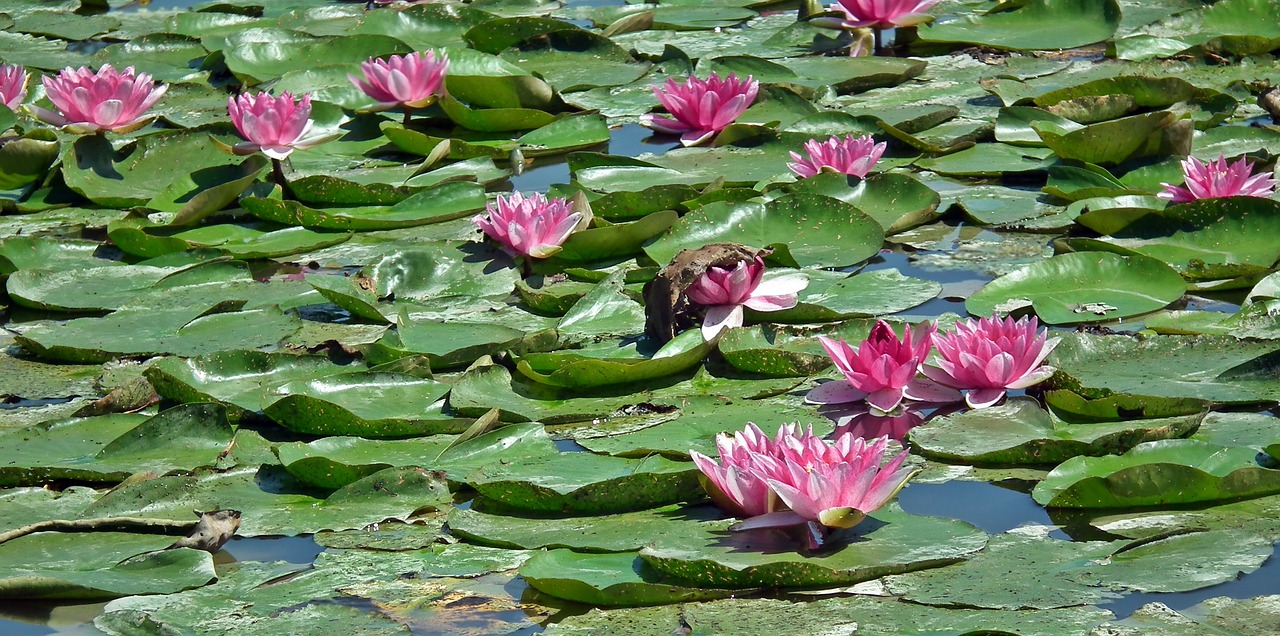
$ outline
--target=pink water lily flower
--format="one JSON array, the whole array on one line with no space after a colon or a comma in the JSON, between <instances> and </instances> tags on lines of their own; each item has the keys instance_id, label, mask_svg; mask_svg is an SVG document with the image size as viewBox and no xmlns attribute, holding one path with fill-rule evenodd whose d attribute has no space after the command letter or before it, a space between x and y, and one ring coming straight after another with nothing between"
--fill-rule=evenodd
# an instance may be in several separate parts
<instances>
[{"instance_id":1,"label":"pink water lily flower","mask_svg":"<svg viewBox=\"0 0 1280 636\"><path fill-rule=\"evenodd\" d=\"M278 98L263 92L256 95L243 94L228 99L228 110L234 126L247 141L236 145L233 149L235 153L245 155L260 151L273 160L283 160L296 150L309 148L331 139L336 135L310 136L314 123L310 118L311 110L311 96L307 94L297 101L289 92L283 92Z\"/></svg>"},{"instance_id":2,"label":"pink water lily flower","mask_svg":"<svg viewBox=\"0 0 1280 636\"><path fill-rule=\"evenodd\" d=\"M696 451L690 453L695 464L705 477L704 488L717 506L736 517L743 519L781 510L780 501L765 482L769 475L781 475L782 465L779 461L787 441L796 437L796 424L781 425L775 438L771 438L753 423L748 423L744 430L736 432L730 437L722 433L717 435L716 443L720 458L718 462Z\"/></svg>"},{"instance_id":3,"label":"pink water lily flower","mask_svg":"<svg viewBox=\"0 0 1280 636\"><path fill-rule=\"evenodd\" d=\"M56 77L45 76L42 81L48 98L58 112L30 105L31 112L40 120L77 134L107 131L122 133L134 131L146 125L150 120L145 113L167 92L167 85L157 85L147 73L135 73L133 66L119 72L109 64L104 64L96 73L87 67L63 69Z\"/></svg>"},{"instance_id":4,"label":"pink water lily flower","mask_svg":"<svg viewBox=\"0 0 1280 636\"><path fill-rule=\"evenodd\" d=\"M703 337L709 342L719 335L726 328L743 326L744 322L744 307L763 312L779 311L795 307L798 302L798 293L808 285L808 278L804 274L796 273L784 274L763 282L765 268L763 259L758 256L751 261L741 260L734 268L710 267L685 291L688 299L707 308L702 328Z\"/></svg>"},{"instance_id":5,"label":"pink water lily flower","mask_svg":"<svg viewBox=\"0 0 1280 636\"><path fill-rule=\"evenodd\" d=\"M1204 163L1193 157L1189 157L1181 163L1185 177L1185 187L1162 183L1164 191L1157 195L1162 198L1169 199L1174 203L1182 203L1202 199L1237 196L1268 197L1272 195L1279 182L1266 173L1253 174L1251 167L1244 157L1228 164L1223 154L1217 160Z\"/></svg>"},{"instance_id":6,"label":"pink water lily flower","mask_svg":"<svg viewBox=\"0 0 1280 636\"><path fill-rule=\"evenodd\" d=\"M965 400L971 408L981 408L993 405L1004 397L1008 389L1022 389L1043 381L1053 375L1055 368L1041 364L1059 342L1059 338L1047 339L1047 330L1039 331L1036 317L1024 317L1016 321L1011 317L1001 318L994 316L977 320L971 319L957 324L951 332L934 336L934 342L940 357L936 365L925 365L922 370L928 377L943 385L968 391Z\"/></svg>"},{"instance_id":7,"label":"pink water lily flower","mask_svg":"<svg viewBox=\"0 0 1280 636\"><path fill-rule=\"evenodd\" d=\"M437 57L434 51L408 53L402 56L393 55L384 60L371 58L361 64L363 78L349 73L349 80L379 104L375 110L384 110L399 106L411 108L421 108L431 104L444 93L444 81L449 64L448 56L444 54Z\"/></svg>"},{"instance_id":8,"label":"pink water lily flower","mask_svg":"<svg viewBox=\"0 0 1280 636\"><path fill-rule=\"evenodd\" d=\"M867 337L855 350L844 341L820 336L819 341L845 379L845 382L827 382L810 391L806 398L809 403L828 404L852 402L864 400L881 414L892 412L903 402L904 398L932 402L945 402L959 399L959 393L918 377L921 365L931 351L936 325L930 322L923 323L905 332L901 340L886 321L878 320Z\"/></svg>"},{"instance_id":9,"label":"pink water lily flower","mask_svg":"<svg viewBox=\"0 0 1280 636\"><path fill-rule=\"evenodd\" d=\"M844 18L822 18L812 21L824 26L848 29L867 27L878 29L901 27L917 25L932 19L925 11L937 4L941 0L840 0L836 3L831 5L829 10L844 14Z\"/></svg>"},{"instance_id":10,"label":"pink water lily flower","mask_svg":"<svg viewBox=\"0 0 1280 636\"><path fill-rule=\"evenodd\" d=\"M548 198L538 192L527 196L514 191L509 198L500 195L486 207L487 215L480 215L473 218L473 222L487 235L501 244L508 253L525 255L535 258L546 258L560 251L562 245L572 232L590 221L582 214L575 211L572 203L564 198Z\"/></svg>"},{"instance_id":11,"label":"pink water lily flower","mask_svg":"<svg viewBox=\"0 0 1280 636\"><path fill-rule=\"evenodd\" d=\"M834 528L850 528L861 522L867 514L881 508L896 495L916 471L914 467L902 467L909 454L904 450L885 463L884 458L888 443L888 437L867 440L847 433L840 436L830 445L814 436L810 430L807 435L795 437L781 459L782 470L764 474L766 484L788 509L756 516L735 526L735 530L790 526L802 523L819 524L822 530ZM796 452L795 446L800 446L803 452Z\"/></svg>"},{"instance_id":12,"label":"pink water lily flower","mask_svg":"<svg viewBox=\"0 0 1280 636\"><path fill-rule=\"evenodd\" d=\"M819 142L815 138L805 143L806 157L794 152L789 153L794 161L786 165L802 179L814 176L821 172L834 172L865 178L886 149L886 143L882 142L877 144L870 135L855 137L851 135L841 139L837 135L824 142Z\"/></svg>"},{"instance_id":13,"label":"pink water lily flower","mask_svg":"<svg viewBox=\"0 0 1280 636\"><path fill-rule=\"evenodd\" d=\"M672 117L649 114L641 116L641 124L663 133L680 134L682 143L686 146L697 145L709 139L735 120L752 104L759 90L759 83L750 76L743 80L731 73L723 79L714 72L705 80L690 76L682 85L671 79L667 80L664 87L653 86L653 92Z\"/></svg>"},{"instance_id":14,"label":"pink water lily flower","mask_svg":"<svg viewBox=\"0 0 1280 636\"><path fill-rule=\"evenodd\" d=\"M0 102L12 110L16 110L21 105L27 94L27 84L29 75L21 65L0 64Z\"/></svg>"}]
</instances>

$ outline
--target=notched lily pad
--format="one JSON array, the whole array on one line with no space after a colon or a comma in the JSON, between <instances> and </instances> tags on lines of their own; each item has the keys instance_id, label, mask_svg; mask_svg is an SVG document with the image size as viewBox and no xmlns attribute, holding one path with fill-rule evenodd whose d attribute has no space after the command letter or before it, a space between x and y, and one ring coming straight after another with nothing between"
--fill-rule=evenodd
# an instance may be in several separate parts
<instances>
[{"instance_id":1,"label":"notched lily pad","mask_svg":"<svg viewBox=\"0 0 1280 636\"><path fill-rule=\"evenodd\" d=\"M1162 506L1257 497L1280 492L1280 470L1265 468L1258 463L1256 449L1249 447L1230 447L1193 440L1165 440L1141 444L1123 455L1099 457L1077 457L1062 463L1036 486L1033 496L1040 505L1070 508L1117 508L1141 506Z\"/></svg>"},{"instance_id":2,"label":"notched lily pad","mask_svg":"<svg viewBox=\"0 0 1280 636\"><path fill-rule=\"evenodd\" d=\"M913 447L927 457L962 463L1029 464L1055 464L1079 455L1091 456L1122 453L1143 442L1182 437L1192 433L1203 419L1208 410L1185 416L1146 420L1138 419L1104 423L1070 424L1057 419L1031 398L1014 398L1002 405L937 418L908 432L908 437Z\"/></svg>"},{"instance_id":3,"label":"notched lily pad","mask_svg":"<svg viewBox=\"0 0 1280 636\"><path fill-rule=\"evenodd\" d=\"M696 468L689 462L676 462L657 456L637 460L583 453L567 453L552 456L535 458L515 464L486 466L467 478L467 482L483 496L513 507L526 510L596 513L622 512L672 503L700 495Z\"/></svg>"},{"instance_id":4,"label":"notched lily pad","mask_svg":"<svg viewBox=\"0 0 1280 636\"><path fill-rule=\"evenodd\" d=\"M297 380L277 387L271 392L278 396L263 412L290 431L315 435L353 435L377 438L390 438L462 431L466 425L456 418L441 414L438 406L432 406L449 391L449 385L431 380L398 373L357 372L307 380Z\"/></svg>"}]
</instances>

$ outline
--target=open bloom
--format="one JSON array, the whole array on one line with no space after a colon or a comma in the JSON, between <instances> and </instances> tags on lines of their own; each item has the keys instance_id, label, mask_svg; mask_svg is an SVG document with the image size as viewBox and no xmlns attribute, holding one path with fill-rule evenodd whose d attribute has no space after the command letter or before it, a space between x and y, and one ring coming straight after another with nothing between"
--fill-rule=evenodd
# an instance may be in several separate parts
<instances>
[{"instance_id":1,"label":"open bloom","mask_svg":"<svg viewBox=\"0 0 1280 636\"><path fill-rule=\"evenodd\" d=\"M936 325L930 322L923 323L907 331L900 340L889 324L882 320L878 320L867 337L855 350L844 341L820 336L819 341L845 379L845 382L828 382L812 390L806 397L808 402L823 404L851 402L865 399L868 404L882 413L889 413L898 407L905 398L927 401L952 401L959 398L958 394L934 383L917 378L921 366L931 350Z\"/></svg>"},{"instance_id":2,"label":"open bloom","mask_svg":"<svg viewBox=\"0 0 1280 636\"><path fill-rule=\"evenodd\" d=\"M908 454L904 451L881 466L889 438L882 437L872 442L845 433L829 444L814 434L811 428L801 434L796 424L780 425L777 435L771 439L753 424L729 437L722 434L717 436L720 463L694 451L691 456L706 478L704 485L715 503L734 516L751 518L735 529L789 526L813 521L830 528L853 527L869 513L881 507L897 493L915 471L911 468L901 468Z\"/></svg>"},{"instance_id":3,"label":"open bloom","mask_svg":"<svg viewBox=\"0 0 1280 636\"><path fill-rule=\"evenodd\" d=\"M763 312L777 311L795 307L798 301L798 293L808 285L808 277L799 273L787 274L762 281L765 268L762 258L758 256L751 261L741 260L734 268L710 267L685 291L691 301L707 308L702 330L705 340L710 341L726 328L743 326L744 321L744 307Z\"/></svg>"},{"instance_id":4,"label":"open bloom","mask_svg":"<svg viewBox=\"0 0 1280 636\"><path fill-rule=\"evenodd\" d=\"M877 144L870 135L855 138L851 135L841 139L836 135L824 142L820 142L815 139L806 142L805 146L808 156L804 157L795 152L789 153L794 161L786 165L801 178L811 177L823 171L841 173L863 178L867 175L885 151L886 143L882 142Z\"/></svg>"},{"instance_id":5,"label":"open bloom","mask_svg":"<svg viewBox=\"0 0 1280 636\"><path fill-rule=\"evenodd\" d=\"M525 255L535 258L546 258L558 252L569 235L587 221L583 214L574 211L572 203L563 198L547 198L539 192L526 196L514 191L509 198L500 195L486 207L487 216L476 216L472 220L485 234L499 242L508 253Z\"/></svg>"},{"instance_id":6,"label":"open bloom","mask_svg":"<svg viewBox=\"0 0 1280 636\"><path fill-rule=\"evenodd\" d=\"M830 10L844 14L844 19L822 18L814 21L824 26L849 29L863 27L870 27L878 29L912 26L928 21L931 17L924 12L939 2L939 0L841 0L830 6Z\"/></svg>"},{"instance_id":7,"label":"open bloom","mask_svg":"<svg viewBox=\"0 0 1280 636\"><path fill-rule=\"evenodd\" d=\"M753 102L759 90L759 83L749 76L744 81L731 72L726 78L721 78L714 72L705 80L690 76L682 85L669 78L663 87L653 86L653 92L672 117L649 114L641 116L641 124L661 132L681 135L682 143L687 146L696 145L705 141L725 128L742 114Z\"/></svg>"},{"instance_id":8,"label":"open bloom","mask_svg":"<svg viewBox=\"0 0 1280 636\"><path fill-rule=\"evenodd\" d=\"M1217 160L1203 163L1192 156L1181 162L1185 177L1185 187L1161 183L1165 190L1157 196L1168 199L1175 203L1183 203L1200 199L1237 196L1268 197L1274 192L1278 182L1266 173L1253 174L1251 167L1243 157L1229 164L1221 154Z\"/></svg>"},{"instance_id":9,"label":"open bloom","mask_svg":"<svg viewBox=\"0 0 1280 636\"><path fill-rule=\"evenodd\" d=\"M861 522L867 514L882 507L904 486L917 469L902 466L908 454L905 450L882 465L888 441L886 436L871 441L846 433L835 440L829 452L807 463L788 457L784 460L787 473L781 478L767 478L767 483L791 511L772 514L743 523L741 527L765 527L777 525L789 525L799 522L816 522L827 528L850 528ZM814 440L825 447L825 442Z\"/></svg>"},{"instance_id":10,"label":"open bloom","mask_svg":"<svg viewBox=\"0 0 1280 636\"><path fill-rule=\"evenodd\" d=\"M691 452L692 459L705 477L704 487L718 507L740 518L748 518L780 510L780 502L765 481L769 475L780 475L781 465L777 462L787 441L794 438L796 425L781 425L775 438L771 438L753 423L748 423L743 431L735 432L732 437L717 434L716 442L720 457L719 463L696 451Z\"/></svg>"},{"instance_id":11,"label":"open bloom","mask_svg":"<svg viewBox=\"0 0 1280 636\"><path fill-rule=\"evenodd\" d=\"M16 110L25 98L27 93L28 74L21 65L0 64L0 102L12 110Z\"/></svg>"},{"instance_id":12,"label":"open bloom","mask_svg":"<svg viewBox=\"0 0 1280 636\"><path fill-rule=\"evenodd\" d=\"M311 110L311 101L309 93L297 101L288 91L276 97L264 92L256 95L243 94L228 99L228 110L234 126L247 141L234 147L235 154L250 154L260 151L272 159L283 160L295 150L309 148L328 140L333 136L309 136L314 123L310 118Z\"/></svg>"},{"instance_id":13,"label":"open bloom","mask_svg":"<svg viewBox=\"0 0 1280 636\"><path fill-rule=\"evenodd\" d=\"M444 93L444 81L449 63L447 55L436 56L434 51L408 53L402 56L393 55L384 60L371 58L361 64L363 78L348 74L350 81L379 103L377 110L384 110L400 105L412 108L421 108L431 104Z\"/></svg>"},{"instance_id":14,"label":"open bloom","mask_svg":"<svg viewBox=\"0 0 1280 636\"><path fill-rule=\"evenodd\" d=\"M49 124L65 127L67 131L75 133L90 133L105 130L122 133L136 130L144 126L151 120L145 114L167 90L167 85L157 85L147 73L135 73L133 66L117 72L110 64L104 64L96 73L85 67L64 69L55 77L46 76L42 80L48 98L58 112L32 106L31 111L36 117Z\"/></svg>"},{"instance_id":15,"label":"open bloom","mask_svg":"<svg viewBox=\"0 0 1280 636\"><path fill-rule=\"evenodd\" d=\"M951 332L935 336L934 340L939 356L937 365L926 365L922 368L925 375L943 385L969 391L965 398L970 407L981 408L993 405L1004 397L1007 389L1022 389L1038 383L1053 375L1055 369L1041 364L1059 342L1059 338L1047 339L1047 330L1039 332L1036 317L1024 317L1015 322L1010 316L1003 319L994 317L977 320L971 319L957 324Z\"/></svg>"}]
</instances>

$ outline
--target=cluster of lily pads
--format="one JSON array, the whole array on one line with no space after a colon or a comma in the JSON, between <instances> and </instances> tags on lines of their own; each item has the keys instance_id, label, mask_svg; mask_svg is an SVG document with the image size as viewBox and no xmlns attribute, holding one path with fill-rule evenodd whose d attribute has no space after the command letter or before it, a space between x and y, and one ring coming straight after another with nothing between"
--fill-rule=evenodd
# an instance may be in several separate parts
<instances>
[{"instance_id":1,"label":"cluster of lily pads","mask_svg":"<svg viewBox=\"0 0 1280 636\"><path fill-rule=\"evenodd\" d=\"M982 10L959 2L847 2L782 8L731 0L578 8L521 0L426 3L220 2L185 11L124 7L114 0L14 0L1 14L0 257L8 348L0 360L0 589L8 599L104 599L94 625L105 633L307 631L320 624L370 632L449 631L477 616L452 611L488 603L493 633L752 633L767 622L806 632L932 633L1159 634L1174 629L1256 633L1275 616L1275 597L1217 600L1176 612L1150 607L1127 619L1106 604L1120 595L1198 590L1256 573L1280 538L1276 357L1280 352L1280 204L1275 197L1278 12L1267 0L1144 2L1033 0ZM190 522L192 509L237 508L241 537L303 536L325 548L312 564L224 559L140 530ZM1035 513L1017 528L931 502L972 492L971 506L1014 499ZM5 533L52 520L68 521L66 532ZM710 263L695 257L715 245L740 257ZM808 603L778 591L824 590ZM645 323L675 326L669 340Z\"/></svg>"}]
</instances>

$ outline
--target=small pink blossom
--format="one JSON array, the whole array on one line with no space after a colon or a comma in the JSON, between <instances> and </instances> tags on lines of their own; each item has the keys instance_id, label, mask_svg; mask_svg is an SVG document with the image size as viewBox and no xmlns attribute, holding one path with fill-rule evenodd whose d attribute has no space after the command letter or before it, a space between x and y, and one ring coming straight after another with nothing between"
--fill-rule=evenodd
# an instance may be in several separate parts
<instances>
[{"instance_id":1,"label":"small pink blossom","mask_svg":"<svg viewBox=\"0 0 1280 636\"><path fill-rule=\"evenodd\" d=\"M0 64L0 102L12 110L17 110L27 95L27 84L29 76L21 65Z\"/></svg>"},{"instance_id":2,"label":"small pink blossom","mask_svg":"<svg viewBox=\"0 0 1280 636\"><path fill-rule=\"evenodd\" d=\"M709 342L721 333L723 329L742 326L744 322L744 307L763 312L779 311L795 307L798 302L798 293L808 285L808 278L801 273L784 274L763 282L764 267L763 259L758 256L751 261L741 260L734 268L710 267L686 290L686 295L692 302L705 306L707 310L702 329L703 336Z\"/></svg>"},{"instance_id":3,"label":"small pink blossom","mask_svg":"<svg viewBox=\"0 0 1280 636\"><path fill-rule=\"evenodd\" d=\"M1203 163L1192 156L1181 162L1185 178L1185 187L1162 183L1165 190L1157 195L1162 198L1169 199L1174 203L1183 203L1201 199L1237 196L1268 197L1272 195L1279 182L1266 173L1253 174L1251 167L1244 157L1229 164L1221 154L1217 160Z\"/></svg>"},{"instance_id":4,"label":"small pink blossom","mask_svg":"<svg viewBox=\"0 0 1280 636\"><path fill-rule=\"evenodd\" d=\"M841 435L831 445L814 435L812 429L800 434L796 424L782 425L772 440L752 423L732 437L717 435L720 463L696 452L691 452L694 462L706 477L705 485L714 502L734 516L751 518L734 529L778 527L814 522L828 528L847 528L857 524L870 512L880 508L900 490L915 470L901 467L908 454L904 451L882 465L889 438L883 437L871 442L848 434Z\"/></svg>"},{"instance_id":5,"label":"small pink blossom","mask_svg":"<svg viewBox=\"0 0 1280 636\"><path fill-rule=\"evenodd\" d=\"M370 59L362 64L363 78L349 73L349 80L379 104L375 110L384 110L402 105L411 108L421 108L431 104L444 93L444 81L449 64L448 56L444 54L437 57L434 51L408 53L402 56L393 55L386 59Z\"/></svg>"},{"instance_id":6,"label":"small pink blossom","mask_svg":"<svg viewBox=\"0 0 1280 636\"><path fill-rule=\"evenodd\" d=\"M781 465L777 461L787 440L795 437L796 424L780 426L776 438L770 438L753 423L748 423L743 431L735 432L731 438L721 433L717 435L716 442L720 457L719 463L696 451L691 452L692 459L706 478L703 486L717 506L739 518L748 518L776 511L781 508L779 501L765 481L768 475L781 474Z\"/></svg>"},{"instance_id":7,"label":"small pink blossom","mask_svg":"<svg viewBox=\"0 0 1280 636\"><path fill-rule=\"evenodd\" d=\"M110 64L105 64L95 73L87 67L66 68L55 77L45 76L42 81L48 98L56 108L57 112L34 106L30 107L33 114L42 121L78 134L91 133L105 130L120 133L131 132L145 126L150 120L145 114L167 91L167 85L157 85L147 73L135 73L133 66L117 72Z\"/></svg>"},{"instance_id":8,"label":"small pink blossom","mask_svg":"<svg viewBox=\"0 0 1280 636\"><path fill-rule=\"evenodd\" d=\"M911 329L900 340L889 324L879 319L866 339L855 350L844 341L820 336L819 341L847 381L825 383L810 391L806 398L810 403L827 404L853 402L865 399L869 405L883 414L894 411L905 398L933 402L953 401L959 398L958 393L917 377L921 366L931 350L936 325L930 322L923 323Z\"/></svg>"},{"instance_id":9,"label":"small pink blossom","mask_svg":"<svg viewBox=\"0 0 1280 636\"><path fill-rule=\"evenodd\" d=\"M924 12L938 3L940 0L839 0L838 4L831 4L829 10L844 14L844 18L821 18L813 21L822 26L847 29L866 27L879 29L912 26L928 21L933 17Z\"/></svg>"},{"instance_id":10,"label":"small pink blossom","mask_svg":"<svg viewBox=\"0 0 1280 636\"><path fill-rule=\"evenodd\" d=\"M228 110L234 126L247 141L236 145L233 150L237 154L250 154L260 151L272 159L283 160L296 150L310 148L330 139L334 136L310 136L314 123L310 118L311 110L311 99L309 93L296 101L291 93L285 92L276 98L262 91L256 95L243 94L228 99Z\"/></svg>"},{"instance_id":11,"label":"small pink blossom","mask_svg":"<svg viewBox=\"0 0 1280 636\"><path fill-rule=\"evenodd\" d=\"M789 153L794 161L787 166L801 178L809 178L823 171L847 174L864 179L885 151L886 143L882 142L877 144L870 135L855 138L851 135L841 139L836 135L824 142L820 142L815 139L806 142L805 146L808 156L804 157L795 152Z\"/></svg>"},{"instance_id":12,"label":"small pink blossom","mask_svg":"<svg viewBox=\"0 0 1280 636\"><path fill-rule=\"evenodd\" d=\"M680 135L684 146L693 146L704 142L722 130L739 117L753 102L759 90L759 83L749 76L743 81L731 72L726 78L721 78L714 72L705 80L690 76L682 85L669 78L663 87L653 86L653 92L672 117L649 114L641 116L642 124L660 132Z\"/></svg>"},{"instance_id":13,"label":"small pink blossom","mask_svg":"<svg viewBox=\"0 0 1280 636\"><path fill-rule=\"evenodd\" d=\"M981 408L993 405L1004 397L1007 389L1023 389L1053 376L1054 367L1040 365L1059 342L1059 338L1047 339L1047 330L1038 331L1038 319L1024 317L1016 321L1009 317L1002 319L994 316L978 320L971 319L957 324L951 332L935 336L934 340L939 356L937 365L926 365L922 368L925 375L942 385L969 391L964 398L971 408Z\"/></svg>"},{"instance_id":14,"label":"small pink blossom","mask_svg":"<svg viewBox=\"0 0 1280 636\"><path fill-rule=\"evenodd\" d=\"M590 221L582 213L574 211L573 203L563 198L547 198L539 192L526 196L514 191L509 198L500 195L486 207L487 216L476 216L472 220L484 233L500 243L505 251L514 254L521 254L536 258L546 258L560 251L562 245L571 233Z\"/></svg>"}]
</instances>

